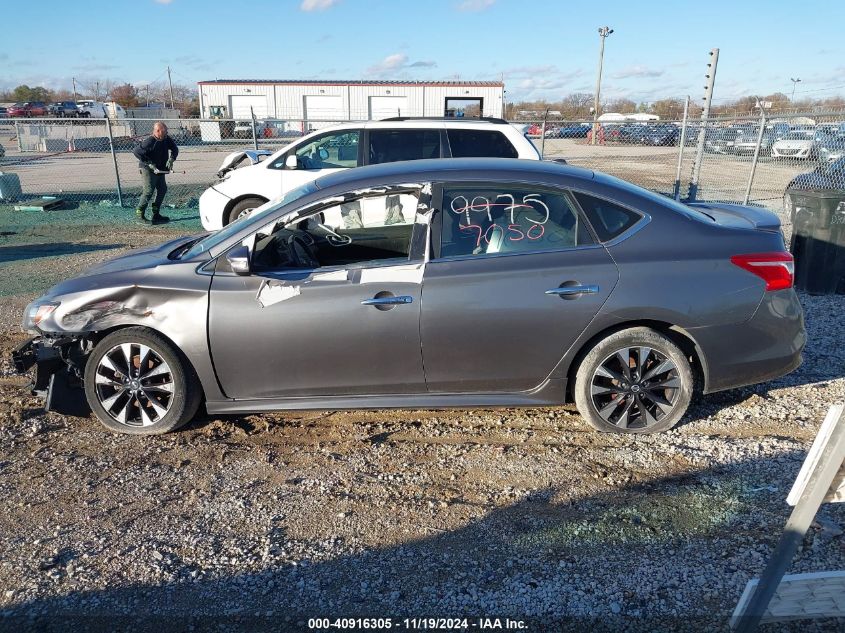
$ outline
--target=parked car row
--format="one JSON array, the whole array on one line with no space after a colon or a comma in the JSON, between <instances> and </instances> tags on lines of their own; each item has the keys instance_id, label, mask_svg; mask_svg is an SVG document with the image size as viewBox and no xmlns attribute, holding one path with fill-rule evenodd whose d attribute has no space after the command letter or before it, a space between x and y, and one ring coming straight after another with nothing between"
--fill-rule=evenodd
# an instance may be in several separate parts
<instances>
[{"instance_id":1,"label":"parked car row","mask_svg":"<svg viewBox=\"0 0 845 633\"><path fill-rule=\"evenodd\" d=\"M70 118L125 118L125 109L115 102L100 102L93 100L80 100L78 101L59 101L48 104L44 102L20 102L8 107L0 107L0 118L38 118L45 117Z\"/></svg>"}]
</instances>

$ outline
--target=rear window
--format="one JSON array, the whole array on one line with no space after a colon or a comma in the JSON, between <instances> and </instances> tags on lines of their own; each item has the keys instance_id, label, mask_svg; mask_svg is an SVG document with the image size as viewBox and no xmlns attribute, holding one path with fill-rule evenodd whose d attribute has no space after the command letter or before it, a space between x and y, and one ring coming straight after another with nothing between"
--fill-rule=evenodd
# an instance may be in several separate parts
<instances>
[{"instance_id":1,"label":"rear window","mask_svg":"<svg viewBox=\"0 0 845 633\"><path fill-rule=\"evenodd\" d=\"M369 135L369 163L374 164L433 158L440 158L440 131L435 129L426 130L370 130Z\"/></svg>"},{"instance_id":2,"label":"rear window","mask_svg":"<svg viewBox=\"0 0 845 633\"><path fill-rule=\"evenodd\" d=\"M498 131L465 129L448 129L447 133L452 157L490 157L517 158L519 154L504 134Z\"/></svg>"},{"instance_id":3,"label":"rear window","mask_svg":"<svg viewBox=\"0 0 845 633\"><path fill-rule=\"evenodd\" d=\"M613 239L633 226L642 217L631 210L606 200L578 192L573 192L578 202L584 211L590 223L593 227L600 241L604 242Z\"/></svg>"}]
</instances>

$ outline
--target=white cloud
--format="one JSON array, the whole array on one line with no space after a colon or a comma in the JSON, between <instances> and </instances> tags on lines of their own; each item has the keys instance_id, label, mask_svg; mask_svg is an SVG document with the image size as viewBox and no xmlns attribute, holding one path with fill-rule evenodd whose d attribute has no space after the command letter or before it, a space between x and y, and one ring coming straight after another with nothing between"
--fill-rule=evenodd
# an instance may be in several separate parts
<instances>
[{"instance_id":1,"label":"white cloud","mask_svg":"<svg viewBox=\"0 0 845 633\"><path fill-rule=\"evenodd\" d=\"M495 2L495 0L463 0L457 7L458 11L471 12L477 12L485 10L492 6Z\"/></svg>"},{"instance_id":2,"label":"white cloud","mask_svg":"<svg viewBox=\"0 0 845 633\"><path fill-rule=\"evenodd\" d=\"M306 12L319 11L323 11L328 9L337 4L340 0L302 0L300 7L301 10Z\"/></svg>"},{"instance_id":3,"label":"white cloud","mask_svg":"<svg viewBox=\"0 0 845 633\"><path fill-rule=\"evenodd\" d=\"M659 77L663 75L665 71L654 69L639 65L634 65L617 72L611 76L616 79L637 78L650 78Z\"/></svg>"},{"instance_id":4,"label":"white cloud","mask_svg":"<svg viewBox=\"0 0 845 633\"><path fill-rule=\"evenodd\" d=\"M168 5L172 3L174 1L172 0L154 0L155 3L164 5Z\"/></svg>"},{"instance_id":5,"label":"white cloud","mask_svg":"<svg viewBox=\"0 0 845 633\"><path fill-rule=\"evenodd\" d=\"M395 75L401 71L408 69L429 68L437 66L436 62L428 60L421 60L409 62L408 56L403 53L397 53L385 57L382 61L367 68L365 72L367 75L379 77L392 74Z\"/></svg>"}]
</instances>

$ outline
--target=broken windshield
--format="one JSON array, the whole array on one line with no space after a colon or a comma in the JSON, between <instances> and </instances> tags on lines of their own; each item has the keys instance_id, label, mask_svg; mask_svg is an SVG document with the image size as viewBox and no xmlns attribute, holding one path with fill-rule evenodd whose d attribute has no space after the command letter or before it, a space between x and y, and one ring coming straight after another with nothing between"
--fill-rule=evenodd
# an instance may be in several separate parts
<instances>
[{"instance_id":1,"label":"broken windshield","mask_svg":"<svg viewBox=\"0 0 845 633\"><path fill-rule=\"evenodd\" d=\"M282 198L267 203L255 209L251 214L242 216L215 233L211 234L195 243L181 258L189 259L209 250L215 246L223 242L242 229L244 225L254 220L264 212L271 209L277 209L292 203L309 194L318 190L313 181L309 182L287 192Z\"/></svg>"}]
</instances>

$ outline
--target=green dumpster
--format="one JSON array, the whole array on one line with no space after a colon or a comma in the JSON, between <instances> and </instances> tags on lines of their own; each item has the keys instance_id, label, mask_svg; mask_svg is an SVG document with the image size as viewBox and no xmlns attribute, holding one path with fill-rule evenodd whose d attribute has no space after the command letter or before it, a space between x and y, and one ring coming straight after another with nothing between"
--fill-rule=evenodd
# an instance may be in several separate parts
<instances>
[{"instance_id":1,"label":"green dumpster","mask_svg":"<svg viewBox=\"0 0 845 633\"><path fill-rule=\"evenodd\" d=\"M789 192L793 219L793 230L790 246L795 262L795 287L811 294L845 294L845 190L807 190Z\"/></svg>"}]
</instances>

